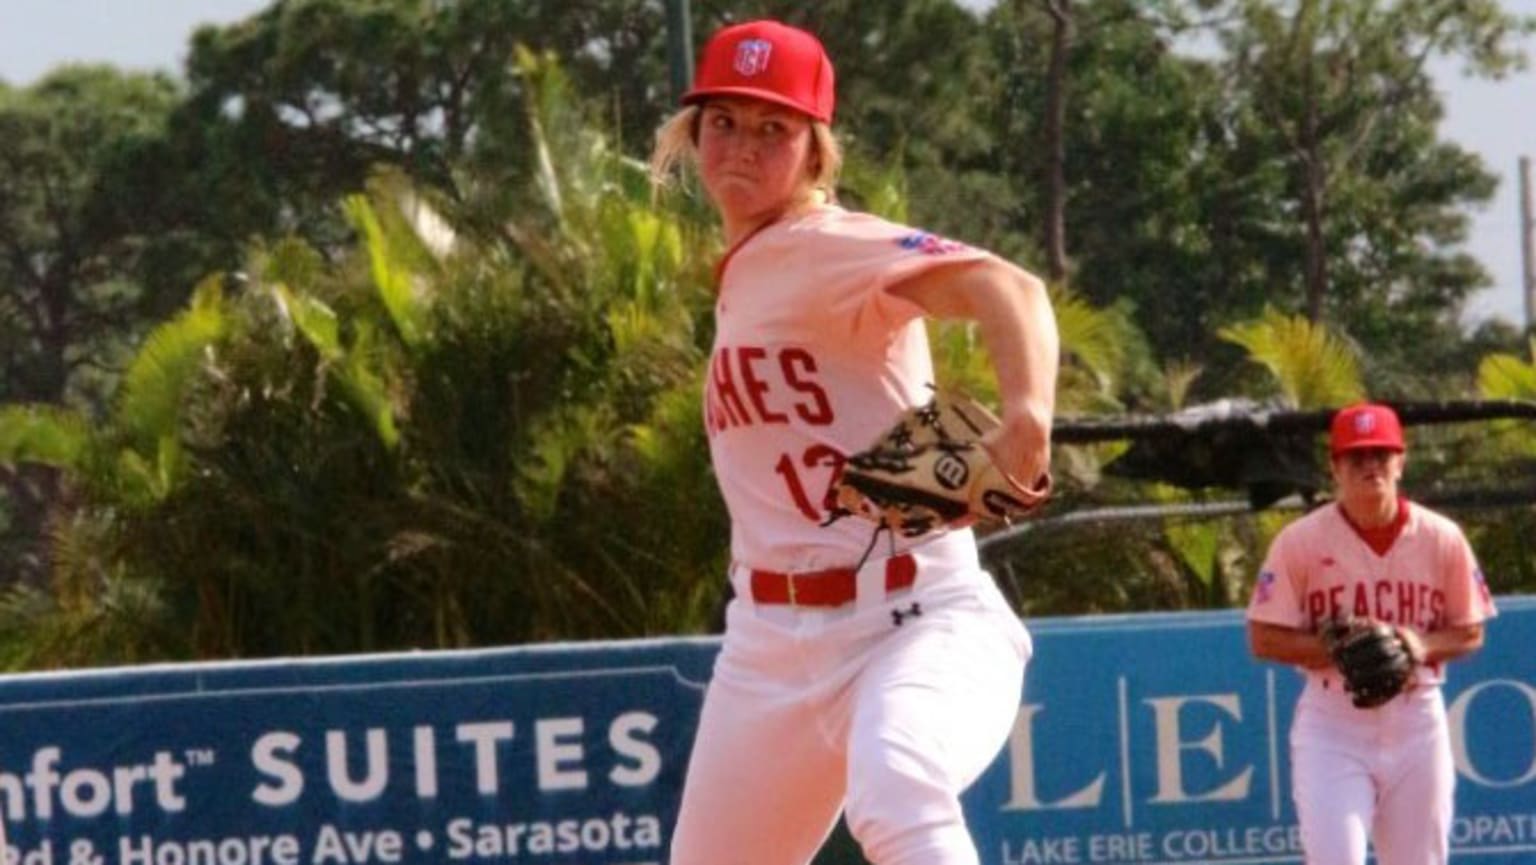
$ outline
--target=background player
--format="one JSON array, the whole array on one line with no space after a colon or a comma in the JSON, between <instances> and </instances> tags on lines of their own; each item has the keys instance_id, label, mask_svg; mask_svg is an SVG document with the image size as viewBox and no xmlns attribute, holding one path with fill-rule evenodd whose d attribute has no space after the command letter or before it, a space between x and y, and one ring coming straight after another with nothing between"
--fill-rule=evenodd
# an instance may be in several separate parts
<instances>
[{"instance_id":1,"label":"background player","mask_svg":"<svg viewBox=\"0 0 1536 865\"><path fill-rule=\"evenodd\" d=\"M1286 527L1275 539L1261 570L1247 612L1251 649L1257 657L1302 667L1306 678L1291 731L1293 789L1307 862L1319 865L1363 865L1369 836L1380 865L1426 865L1448 861L1455 772L1440 685L1445 662L1480 648L1484 637L1484 621L1496 613L1472 552L1457 524L1400 496L1398 488L1406 457L1400 420L1386 405L1358 404L1338 411L1331 424L1330 452L1337 499ZM1409 689L1377 709L1356 709L1317 634L1323 623L1348 616L1366 617L1394 625L1420 663Z\"/></svg>"},{"instance_id":2,"label":"background player","mask_svg":"<svg viewBox=\"0 0 1536 865\"><path fill-rule=\"evenodd\" d=\"M845 806L851 832L876 865L954 865L979 861L957 797L996 756L1017 713L1030 638L978 562L973 534L966 528L872 545L870 524L852 518L828 523L830 490L843 459L875 439L901 411L929 400L934 379L923 315L977 319L1000 383L1004 424L988 441L994 460L1016 479L1046 475L1059 346L1054 319L1042 282L986 252L831 204L840 154L830 130L834 104L833 67L815 36L770 20L725 27L708 41L683 109L660 130L652 165L661 183L679 161L693 165L721 219L730 249L718 268L717 334L707 383L705 414L714 468L731 517L734 597L727 610L725 639L702 710L672 849L673 865L799 865L812 859Z\"/></svg>"}]
</instances>

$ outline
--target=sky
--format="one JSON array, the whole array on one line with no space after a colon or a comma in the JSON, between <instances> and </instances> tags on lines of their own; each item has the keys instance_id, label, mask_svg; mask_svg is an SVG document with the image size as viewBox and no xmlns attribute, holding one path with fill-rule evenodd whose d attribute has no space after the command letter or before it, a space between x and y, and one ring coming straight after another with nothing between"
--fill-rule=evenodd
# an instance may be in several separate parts
<instances>
[{"instance_id":1,"label":"sky","mask_svg":"<svg viewBox=\"0 0 1536 865\"><path fill-rule=\"evenodd\" d=\"M58 64L73 61L107 62L123 68L180 72L192 30L204 23L231 23L267 7L269 0L0 0L0 79L16 87L29 84ZM1443 128L1444 136L1481 155L1488 169L1501 177L1497 196L1484 206L1468 212L1472 220L1467 249L1492 274L1494 286L1471 297L1464 317L1469 326L1495 316L1519 325L1525 318L1521 281L1518 160L1522 154L1536 160L1536 70L1528 69L1496 83L1463 76L1457 62L1436 62L1432 71L1443 96L1447 113ZM1508 10L1536 15L1536 0L1504 0ZM1524 43L1536 66L1536 36ZM961 0L972 8L990 5L990 0Z\"/></svg>"}]
</instances>

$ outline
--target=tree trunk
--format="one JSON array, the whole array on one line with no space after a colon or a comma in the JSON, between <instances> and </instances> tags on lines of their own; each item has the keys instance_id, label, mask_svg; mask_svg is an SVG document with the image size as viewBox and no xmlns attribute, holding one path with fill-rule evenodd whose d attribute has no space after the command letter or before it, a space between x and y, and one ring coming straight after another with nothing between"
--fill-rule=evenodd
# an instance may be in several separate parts
<instances>
[{"instance_id":1,"label":"tree trunk","mask_svg":"<svg viewBox=\"0 0 1536 865\"><path fill-rule=\"evenodd\" d=\"M1306 226L1304 269L1307 319L1315 324L1322 321L1324 299L1327 293L1328 279L1324 225L1327 180L1321 154L1314 145L1309 144L1304 160L1304 173L1301 205Z\"/></svg>"},{"instance_id":2,"label":"tree trunk","mask_svg":"<svg viewBox=\"0 0 1536 865\"><path fill-rule=\"evenodd\" d=\"M1064 134L1068 59L1073 36L1072 0L1044 0L1045 7L1053 20L1053 26L1046 84L1047 101L1043 128L1045 161L1043 183L1043 245L1047 260L1047 275L1052 282L1065 284L1068 272L1065 233L1066 187Z\"/></svg>"},{"instance_id":3,"label":"tree trunk","mask_svg":"<svg viewBox=\"0 0 1536 865\"><path fill-rule=\"evenodd\" d=\"M1319 118L1322 85L1317 80L1318 72L1317 63L1310 59L1306 62L1303 81L1304 111L1297 128L1296 144L1302 164L1301 207L1305 225L1304 272L1306 317L1312 323L1322 322L1324 301L1327 293L1327 265L1324 232L1327 186L1327 164L1321 141ZM1307 2L1297 9L1298 30L1312 34L1309 21L1317 11L1316 2ZM1315 38L1309 35L1309 39L1315 49Z\"/></svg>"},{"instance_id":4,"label":"tree trunk","mask_svg":"<svg viewBox=\"0 0 1536 865\"><path fill-rule=\"evenodd\" d=\"M3 486L3 507L7 509L10 524L8 548L0 558L0 588L18 584L41 587L46 584L51 558L49 546L49 524L55 505L61 498L61 480L59 471L50 467L35 465L20 465L11 470L0 468L0 482Z\"/></svg>"}]
</instances>

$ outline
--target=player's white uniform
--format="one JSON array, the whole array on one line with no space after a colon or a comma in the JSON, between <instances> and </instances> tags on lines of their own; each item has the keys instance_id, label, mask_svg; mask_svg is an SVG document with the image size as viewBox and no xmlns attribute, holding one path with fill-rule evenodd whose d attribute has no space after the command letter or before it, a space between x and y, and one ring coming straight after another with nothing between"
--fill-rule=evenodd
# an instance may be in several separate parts
<instances>
[{"instance_id":1,"label":"player's white uniform","mask_svg":"<svg viewBox=\"0 0 1536 865\"><path fill-rule=\"evenodd\" d=\"M1410 689L1378 709L1355 709L1335 670L1305 670L1306 681L1291 730L1292 784L1308 864L1363 865L1369 836L1380 865L1427 865L1447 862L1454 790L1454 768L1440 683L1445 679L1440 665L1424 665ZM1454 521L1402 499L1397 534L1359 532L1336 504L1322 507L1286 527L1271 546L1246 613L1250 620L1314 632L1324 620L1344 616L1367 616L1389 623L1410 626L1423 633L1481 622L1497 614L1469 545Z\"/></svg>"},{"instance_id":2,"label":"player's white uniform","mask_svg":"<svg viewBox=\"0 0 1536 865\"><path fill-rule=\"evenodd\" d=\"M905 408L928 401L933 374L921 309L884 289L929 268L983 259L987 253L862 214L829 207L769 225L737 246L723 264L716 313L718 328L704 401L713 464L732 519L733 589L724 643L705 699L673 845L672 865L800 865L811 860L845 806L851 832L875 865L957 865L978 862L957 797L997 755L1017 712L1030 639L979 562L969 529L915 542L882 536L863 567L850 571L869 547L874 525L852 517L824 527L832 479L844 456L869 444Z\"/></svg>"}]
</instances>

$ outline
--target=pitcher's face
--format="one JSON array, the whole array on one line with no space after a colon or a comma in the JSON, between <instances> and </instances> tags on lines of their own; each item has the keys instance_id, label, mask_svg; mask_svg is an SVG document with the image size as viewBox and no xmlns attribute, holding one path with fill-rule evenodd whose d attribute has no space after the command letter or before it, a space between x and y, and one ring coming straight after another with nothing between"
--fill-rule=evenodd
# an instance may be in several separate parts
<instances>
[{"instance_id":1,"label":"pitcher's face","mask_svg":"<svg viewBox=\"0 0 1536 865\"><path fill-rule=\"evenodd\" d=\"M813 184L814 140L810 118L796 111L760 99L728 97L709 100L702 108L698 141L700 173L706 190L727 222L748 222L773 218L808 195Z\"/></svg>"}]
</instances>

